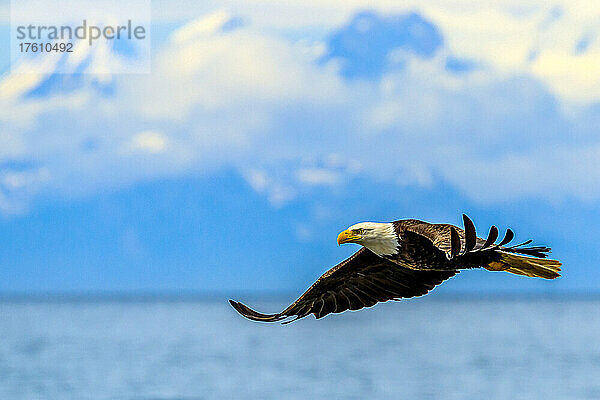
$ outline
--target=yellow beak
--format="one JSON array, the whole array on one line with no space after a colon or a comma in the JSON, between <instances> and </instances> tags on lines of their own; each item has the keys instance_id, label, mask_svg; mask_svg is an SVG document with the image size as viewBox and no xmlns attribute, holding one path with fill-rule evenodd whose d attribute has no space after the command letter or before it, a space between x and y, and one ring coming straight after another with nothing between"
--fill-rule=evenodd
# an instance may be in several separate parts
<instances>
[{"instance_id":1,"label":"yellow beak","mask_svg":"<svg viewBox=\"0 0 600 400\"><path fill-rule=\"evenodd\" d=\"M361 236L356 235L351 232L352 231L346 230L344 231L343 231L338 235L337 240L338 245L340 245L346 243L352 243L356 241L357 240L361 239Z\"/></svg>"}]
</instances>

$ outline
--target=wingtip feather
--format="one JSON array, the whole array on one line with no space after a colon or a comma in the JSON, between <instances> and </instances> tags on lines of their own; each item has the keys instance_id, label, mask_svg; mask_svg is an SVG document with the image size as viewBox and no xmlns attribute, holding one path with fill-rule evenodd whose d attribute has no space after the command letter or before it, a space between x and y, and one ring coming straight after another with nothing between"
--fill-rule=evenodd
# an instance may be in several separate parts
<instances>
[{"instance_id":1,"label":"wingtip feather","mask_svg":"<svg viewBox=\"0 0 600 400\"><path fill-rule=\"evenodd\" d=\"M454 227L450 227L451 235L451 245L450 258L452 259L459 255L461 250L461 242L458 233Z\"/></svg>"},{"instance_id":2,"label":"wingtip feather","mask_svg":"<svg viewBox=\"0 0 600 400\"><path fill-rule=\"evenodd\" d=\"M465 234L465 247L464 252L466 253L472 251L475 247L477 238L476 235L476 229L472 221L466 214L462 214Z\"/></svg>"},{"instance_id":3,"label":"wingtip feather","mask_svg":"<svg viewBox=\"0 0 600 400\"><path fill-rule=\"evenodd\" d=\"M286 317L279 314L263 314L258 312L239 302L230 299L229 302L234 309L240 314L246 318L251 320L263 322L275 322L285 318Z\"/></svg>"}]
</instances>

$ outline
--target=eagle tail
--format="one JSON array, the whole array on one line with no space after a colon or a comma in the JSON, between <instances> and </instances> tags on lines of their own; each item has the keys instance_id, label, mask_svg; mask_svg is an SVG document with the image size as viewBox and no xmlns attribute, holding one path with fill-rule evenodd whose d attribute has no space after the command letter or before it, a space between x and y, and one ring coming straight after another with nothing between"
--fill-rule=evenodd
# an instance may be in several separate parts
<instances>
[{"instance_id":1,"label":"eagle tail","mask_svg":"<svg viewBox=\"0 0 600 400\"><path fill-rule=\"evenodd\" d=\"M545 258L525 256L501 251L500 260L492 262L485 267L487 269L493 271L505 271L510 273L532 277L538 277L546 279L554 279L560 276L559 271L561 271L561 263L557 260L547 259Z\"/></svg>"},{"instance_id":2,"label":"eagle tail","mask_svg":"<svg viewBox=\"0 0 600 400\"><path fill-rule=\"evenodd\" d=\"M501 249L506 252L521 254L539 258L546 258L548 253L552 250L548 247L544 246L534 246L524 247L522 246L531 242L531 239L529 241L516 245L509 247Z\"/></svg>"}]
</instances>

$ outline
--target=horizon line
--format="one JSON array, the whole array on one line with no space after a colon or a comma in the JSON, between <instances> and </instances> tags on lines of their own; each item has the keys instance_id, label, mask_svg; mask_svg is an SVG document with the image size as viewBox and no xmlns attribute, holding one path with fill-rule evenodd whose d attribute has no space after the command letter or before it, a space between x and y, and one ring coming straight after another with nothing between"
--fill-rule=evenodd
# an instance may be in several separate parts
<instances>
[{"instance_id":1,"label":"horizon line","mask_svg":"<svg viewBox=\"0 0 600 400\"><path fill-rule=\"evenodd\" d=\"M0 303L47 303L98 302L207 302L225 301L233 297L264 301L284 299L295 299L300 294L289 292L278 292L260 293L247 291L243 292L234 290L230 292L182 291L162 291L150 290L146 291L124 290L118 291L58 291L36 292L0 292ZM406 301L425 298L432 300L442 300L459 301L468 299L473 300L546 299L546 300L559 299L581 300L600 299L600 291L553 290L549 291L532 290L526 291L493 291L487 292L467 290L459 291L446 291L442 293L430 293L426 295L401 300Z\"/></svg>"}]
</instances>

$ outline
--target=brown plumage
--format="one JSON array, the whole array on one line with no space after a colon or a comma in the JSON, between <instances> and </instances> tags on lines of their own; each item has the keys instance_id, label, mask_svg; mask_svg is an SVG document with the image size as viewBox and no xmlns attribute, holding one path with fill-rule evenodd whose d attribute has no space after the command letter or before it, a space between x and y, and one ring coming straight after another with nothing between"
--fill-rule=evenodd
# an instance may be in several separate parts
<instances>
[{"instance_id":1,"label":"brown plumage","mask_svg":"<svg viewBox=\"0 0 600 400\"><path fill-rule=\"evenodd\" d=\"M432 224L417 220L403 220L392 222L393 232L397 239L398 246L392 254L377 254L369 249L367 244L353 255L327 271L296 301L280 313L272 314L261 314L238 302L230 300L231 305L242 315L252 320L266 322L280 321L293 316L285 324L313 313L318 320L328 314L370 307L380 302L424 295L445 280L459 273L459 269L484 268L493 271L504 271L521 275L551 279L558 277L561 263L555 260L545 259L550 247L523 247L532 241L506 247L515 235L509 228L503 238L497 245L498 229L492 226L486 240L477 237L474 225L468 217L463 214L464 229L448 224ZM352 230L351 234L371 230L361 228ZM358 238L354 243L362 243Z\"/></svg>"}]
</instances>

